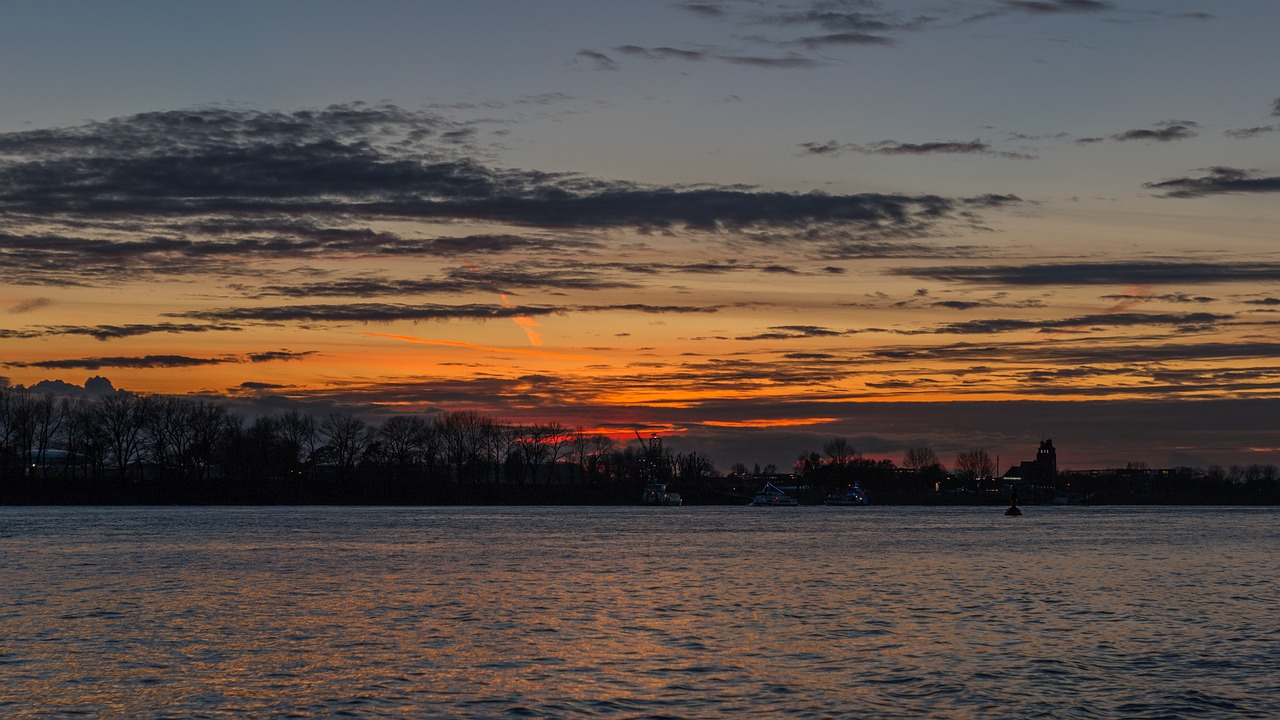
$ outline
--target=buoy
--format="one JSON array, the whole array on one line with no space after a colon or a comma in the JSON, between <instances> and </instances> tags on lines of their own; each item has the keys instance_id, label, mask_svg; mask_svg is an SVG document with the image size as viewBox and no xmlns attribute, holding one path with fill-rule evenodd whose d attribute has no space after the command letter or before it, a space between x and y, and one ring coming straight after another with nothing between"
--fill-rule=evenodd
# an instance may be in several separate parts
<instances>
[{"instance_id":1,"label":"buoy","mask_svg":"<svg viewBox=\"0 0 1280 720\"><path fill-rule=\"evenodd\" d=\"M1017 505L1017 491L1013 489L1011 496L1011 505L1006 509L1005 514L1007 516L1018 516L1023 513Z\"/></svg>"}]
</instances>

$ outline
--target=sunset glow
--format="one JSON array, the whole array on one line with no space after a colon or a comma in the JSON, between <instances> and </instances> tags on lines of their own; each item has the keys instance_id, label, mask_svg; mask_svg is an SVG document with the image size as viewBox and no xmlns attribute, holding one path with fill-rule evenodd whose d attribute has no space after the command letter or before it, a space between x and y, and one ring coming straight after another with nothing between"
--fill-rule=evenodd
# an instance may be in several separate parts
<instances>
[{"instance_id":1,"label":"sunset glow","mask_svg":"<svg viewBox=\"0 0 1280 720\"><path fill-rule=\"evenodd\" d=\"M1280 83L1273 37L1280 5L1240 1L857 3L806 1L794 3L508 3L498 24L487 3L421 3L378 14L339 4L303 32L289 21L307 5L193 6L156 18L137 8L89 8L74 17L32 8L1 34L8 67L86 33L138 51L120 58L106 44L77 49L93 66L50 65L6 86L0 124L0 382L74 394L96 375L127 391L221 398L252 414L289 407L342 408L376 421L396 413L472 409L514 422L555 422L627 436L635 428L659 428L677 448L712 451L716 463L789 463L833 436L847 437L861 452L893 457L912 445L932 445L944 461L973 447L1018 458L1052 435L1066 467L1278 462L1280 424L1280 210Z\"/></svg>"}]
</instances>

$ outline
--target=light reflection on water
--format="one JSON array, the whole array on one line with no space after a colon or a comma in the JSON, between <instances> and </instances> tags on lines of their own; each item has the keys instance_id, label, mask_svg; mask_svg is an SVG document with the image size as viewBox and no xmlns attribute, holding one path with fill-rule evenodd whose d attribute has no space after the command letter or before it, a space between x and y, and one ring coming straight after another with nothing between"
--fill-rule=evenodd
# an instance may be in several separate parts
<instances>
[{"instance_id":1,"label":"light reflection on water","mask_svg":"<svg viewBox=\"0 0 1280 720\"><path fill-rule=\"evenodd\" d=\"M426 717L745 717L1280 717L1279 511L1275 509L1029 508L1022 518L1004 518L998 508L681 508L2 508L0 521L0 717Z\"/></svg>"}]
</instances>

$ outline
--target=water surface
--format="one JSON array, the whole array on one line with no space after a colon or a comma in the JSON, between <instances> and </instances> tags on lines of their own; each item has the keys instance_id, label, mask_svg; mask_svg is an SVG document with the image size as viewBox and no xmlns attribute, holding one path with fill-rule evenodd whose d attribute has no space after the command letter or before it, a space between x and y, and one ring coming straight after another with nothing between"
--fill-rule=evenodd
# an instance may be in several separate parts
<instances>
[{"instance_id":1,"label":"water surface","mask_svg":"<svg viewBox=\"0 0 1280 720\"><path fill-rule=\"evenodd\" d=\"M1021 518L1005 518L997 508L869 508L0 508L0 717L674 717L1095 718L1280 717L1279 510L1231 508L1028 508Z\"/></svg>"}]
</instances>

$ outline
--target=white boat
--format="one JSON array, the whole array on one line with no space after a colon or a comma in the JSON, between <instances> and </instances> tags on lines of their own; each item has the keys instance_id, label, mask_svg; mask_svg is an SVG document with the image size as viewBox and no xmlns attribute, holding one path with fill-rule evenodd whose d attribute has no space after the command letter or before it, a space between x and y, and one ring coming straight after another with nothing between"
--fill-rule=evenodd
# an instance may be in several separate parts
<instances>
[{"instance_id":1,"label":"white boat","mask_svg":"<svg viewBox=\"0 0 1280 720\"><path fill-rule=\"evenodd\" d=\"M762 506L795 506L799 504L798 500L788 495L771 483L766 483L762 489L755 496L751 505Z\"/></svg>"},{"instance_id":2,"label":"white boat","mask_svg":"<svg viewBox=\"0 0 1280 720\"><path fill-rule=\"evenodd\" d=\"M845 492L829 495L824 499L824 505L835 506L853 506L868 505L868 500L866 494L856 482L852 487Z\"/></svg>"},{"instance_id":3,"label":"white boat","mask_svg":"<svg viewBox=\"0 0 1280 720\"><path fill-rule=\"evenodd\" d=\"M642 503L649 505L682 505L682 498L679 493L669 491L666 484L658 483L648 483L645 487L642 497Z\"/></svg>"}]
</instances>

